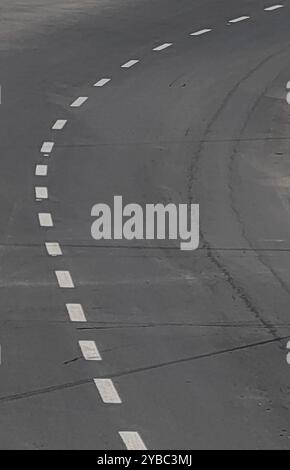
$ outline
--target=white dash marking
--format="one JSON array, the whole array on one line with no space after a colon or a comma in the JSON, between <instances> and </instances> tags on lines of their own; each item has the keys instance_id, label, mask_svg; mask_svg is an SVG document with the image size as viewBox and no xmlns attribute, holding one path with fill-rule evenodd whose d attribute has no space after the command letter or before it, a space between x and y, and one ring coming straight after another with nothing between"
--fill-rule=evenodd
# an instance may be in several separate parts
<instances>
[{"instance_id":1,"label":"white dash marking","mask_svg":"<svg viewBox=\"0 0 290 470\"><path fill-rule=\"evenodd\" d=\"M125 68L126 68L126 69L131 67L138 63L140 61L138 60L131 60L127 62L120 67Z\"/></svg>"},{"instance_id":2,"label":"white dash marking","mask_svg":"<svg viewBox=\"0 0 290 470\"><path fill-rule=\"evenodd\" d=\"M74 322L85 322L87 321L84 313L83 308L81 304L66 304L66 307L71 321Z\"/></svg>"},{"instance_id":3,"label":"white dash marking","mask_svg":"<svg viewBox=\"0 0 290 470\"><path fill-rule=\"evenodd\" d=\"M118 404L122 403L122 402L118 393L111 379L94 379L95 384L104 403Z\"/></svg>"},{"instance_id":4,"label":"white dash marking","mask_svg":"<svg viewBox=\"0 0 290 470\"><path fill-rule=\"evenodd\" d=\"M79 97L69 106L74 107L79 107L87 101L88 97Z\"/></svg>"},{"instance_id":5,"label":"white dash marking","mask_svg":"<svg viewBox=\"0 0 290 470\"><path fill-rule=\"evenodd\" d=\"M41 148L41 152L44 153L48 154L52 151L55 144L53 143L55 142L44 142Z\"/></svg>"},{"instance_id":6,"label":"white dash marking","mask_svg":"<svg viewBox=\"0 0 290 470\"><path fill-rule=\"evenodd\" d=\"M39 213L38 215L40 226L45 227L51 227L53 226L53 222L52 217L50 213Z\"/></svg>"},{"instance_id":7,"label":"white dash marking","mask_svg":"<svg viewBox=\"0 0 290 470\"><path fill-rule=\"evenodd\" d=\"M47 176L47 173L48 169L47 165L37 165L35 171L35 175L38 176Z\"/></svg>"},{"instance_id":8,"label":"white dash marking","mask_svg":"<svg viewBox=\"0 0 290 470\"><path fill-rule=\"evenodd\" d=\"M45 244L47 251L47 253L51 256L60 256L62 255L62 251L60 246L59 243L55 242L46 242Z\"/></svg>"},{"instance_id":9,"label":"white dash marking","mask_svg":"<svg viewBox=\"0 0 290 470\"><path fill-rule=\"evenodd\" d=\"M35 199L39 201L44 199L48 199L48 191L47 187L35 187Z\"/></svg>"},{"instance_id":10,"label":"white dash marking","mask_svg":"<svg viewBox=\"0 0 290 470\"><path fill-rule=\"evenodd\" d=\"M240 17L239 17L232 19L227 22L231 23L236 23L246 20L250 18L249 16L242 16Z\"/></svg>"},{"instance_id":11,"label":"white dash marking","mask_svg":"<svg viewBox=\"0 0 290 470\"><path fill-rule=\"evenodd\" d=\"M94 341L79 341L79 345L83 355L86 360L91 361L98 361L102 360L101 356Z\"/></svg>"},{"instance_id":12,"label":"white dash marking","mask_svg":"<svg viewBox=\"0 0 290 470\"><path fill-rule=\"evenodd\" d=\"M60 289L61 288L73 288L75 287L69 271L55 271L55 272Z\"/></svg>"},{"instance_id":13,"label":"white dash marking","mask_svg":"<svg viewBox=\"0 0 290 470\"><path fill-rule=\"evenodd\" d=\"M275 5L268 7L264 8L265 11L273 11L284 7L284 5L278 4L276 5Z\"/></svg>"},{"instance_id":14,"label":"white dash marking","mask_svg":"<svg viewBox=\"0 0 290 470\"><path fill-rule=\"evenodd\" d=\"M125 445L128 451L129 450L147 450L147 449L142 439L139 434L140 433L135 432L121 431L119 434Z\"/></svg>"},{"instance_id":15,"label":"white dash marking","mask_svg":"<svg viewBox=\"0 0 290 470\"><path fill-rule=\"evenodd\" d=\"M62 130L65 126L67 122L67 120L57 120L53 126L52 129L55 130Z\"/></svg>"},{"instance_id":16,"label":"white dash marking","mask_svg":"<svg viewBox=\"0 0 290 470\"><path fill-rule=\"evenodd\" d=\"M207 33L212 31L212 29L204 29L197 31L190 34L192 36L199 36Z\"/></svg>"},{"instance_id":17,"label":"white dash marking","mask_svg":"<svg viewBox=\"0 0 290 470\"><path fill-rule=\"evenodd\" d=\"M286 357L287 364L290 365L290 354L288 353ZM286 347L288 351L290 348L290 341L288 341Z\"/></svg>"},{"instance_id":18,"label":"white dash marking","mask_svg":"<svg viewBox=\"0 0 290 470\"><path fill-rule=\"evenodd\" d=\"M161 45L154 48L153 47L153 51L161 51L173 45L171 44L173 43L165 43Z\"/></svg>"},{"instance_id":19,"label":"white dash marking","mask_svg":"<svg viewBox=\"0 0 290 470\"><path fill-rule=\"evenodd\" d=\"M94 84L95 87L102 87L104 86L112 80L109 78L104 78L102 79L101 79Z\"/></svg>"}]
</instances>

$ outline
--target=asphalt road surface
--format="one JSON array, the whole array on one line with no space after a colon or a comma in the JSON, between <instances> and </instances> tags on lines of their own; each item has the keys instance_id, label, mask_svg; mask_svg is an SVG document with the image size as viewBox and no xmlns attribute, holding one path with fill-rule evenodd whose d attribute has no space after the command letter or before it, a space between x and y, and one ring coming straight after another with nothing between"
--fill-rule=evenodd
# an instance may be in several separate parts
<instances>
[{"instance_id":1,"label":"asphalt road surface","mask_svg":"<svg viewBox=\"0 0 290 470\"><path fill-rule=\"evenodd\" d=\"M0 383L0 449L289 449L290 366L286 361L290 322L290 109L286 99L286 86L290 76L290 3L264 0L0 0L0 50L1 116L0 137L0 335L1 350ZM91 236L91 207L98 202L112 204L113 195L122 195L126 203L200 203L201 226L200 247L195 251L180 251L177 241L95 241Z\"/></svg>"}]
</instances>

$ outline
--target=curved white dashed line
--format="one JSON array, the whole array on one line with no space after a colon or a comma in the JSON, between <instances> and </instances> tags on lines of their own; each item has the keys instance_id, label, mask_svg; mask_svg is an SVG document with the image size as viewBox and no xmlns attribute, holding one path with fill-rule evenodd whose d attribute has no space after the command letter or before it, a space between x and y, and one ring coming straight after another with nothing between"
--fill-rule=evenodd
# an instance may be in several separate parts
<instances>
[{"instance_id":1,"label":"curved white dashed line","mask_svg":"<svg viewBox=\"0 0 290 470\"><path fill-rule=\"evenodd\" d=\"M109 404L121 404L122 400L111 379L94 379L94 382L104 403ZM128 431L120 431L119 435L126 446L127 450L148 450L144 443L138 432ZM84 340L80 340L79 345L84 359L88 361L100 361L102 358L94 341ZM71 322L88 322L81 304L73 304L69 303L65 305ZM75 286L69 271L54 271L60 288L74 288ZM46 242L45 245L48 255L55 257L63 255L59 242ZM38 215L40 226L45 227L53 227L53 220L50 213L39 213ZM48 191L47 187L41 186L35 186L35 196L37 201L43 200L48 198ZM54 147L55 143L46 141L42 144L41 153L48 158ZM35 170L35 176L47 176L48 170L48 165L37 164ZM59 119L52 125L52 130L61 130L67 125L67 120L63 119ZM69 105L75 108L82 106L88 99L88 97L80 96ZM97 87L104 87L113 79L109 78L101 78L92 86ZM140 60L132 59L121 65L121 68L128 69L140 62ZM191 36L200 36L212 31L212 28L206 28L190 33ZM174 43L165 43L151 49L156 52L162 51L172 46ZM228 23L233 24L241 22L251 18L249 16L242 16L228 20ZM284 7L284 5L278 4L264 8L265 11L274 11ZM290 89L290 81L286 86Z\"/></svg>"}]
</instances>

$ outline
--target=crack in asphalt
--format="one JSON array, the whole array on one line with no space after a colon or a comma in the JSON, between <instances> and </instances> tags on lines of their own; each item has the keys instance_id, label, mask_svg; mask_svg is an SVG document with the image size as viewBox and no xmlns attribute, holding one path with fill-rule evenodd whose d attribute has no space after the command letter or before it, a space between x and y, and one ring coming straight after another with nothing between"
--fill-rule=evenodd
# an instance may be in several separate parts
<instances>
[{"instance_id":1,"label":"crack in asphalt","mask_svg":"<svg viewBox=\"0 0 290 470\"><path fill-rule=\"evenodd\" d=\"M290 46L290 42L288 45L264 58L254 67L241 78L225 96L218 108L207 125L203 135L204 137L200 142L196 151L191 160L188 171L188 182L187 186L188 196L188 203L192 205L193 197L193 183L197 173L198 166L203 150L206 137L211 131L212 127L215 123L225 108L228 103L242 84L264 65L268 63L273 58L286 52ZM217 268L224 275L226 282L230 285L232 289L242 301L246 307L273 337L276 341L280 342L280 349L285 349L279 337L275 327L271 323L264 319L261 313L247 292L234 278L230 271L225 264L220 261L217 255L214 255L210 244L205 238L201 230L200 238L204 247L207 248L207 257ZM249 118L252 108L251 108L240 131L241 136ZM237 216L236 210L233 206L233 201L231 195L231 206L234 213ZM276 277L272 269L268 267L272 275ZM242 228L242 234L247 241L244 231ZM257 255L258 259L263 265L261 258ZM254 108L261 96L253 105ZM230 157L230 162L233 157L234 153Z\"/></svg>"},{"instance_id":2,"label":"crack in asphalt","mask_svg":"<svg viewBox=\"0 0 290 470\"><path fill-rule=\"evenodd\" d=\"M149 366L141 367L117 373L110 374L110 378L120 378L138 373L146 372L162 368L198 360L215 357L222 355L245 350L275 343L282 341L288 340L290 336L286 336L262 341L219 350L179 359L173 361L169 361ZM93 379L94 378L91 377L80 380L33 390L16 394L13 394L0 397L0 404L29 398L63 390L74 388L92 383ZM100 375L99 378L107 378Z\"/></svg>"},{"instance_id":3,"label":"crack in asphalt","mask_svg":"<svg viewBox=\"0 0 290 470\"><path fill-rule=\"evenodd\" d=\"M152 246L144 245L138 245L134 246L130 245L118 245L114 244L110 245L97 244L77 243L63 243L60 245L64 248L94 249L112 249L133 250L142 250L146 251L155 250L162 250L175 251L179 253L182 253L179 246L166 246L156 245ZM282 252L290 252L290 247L281 248L277 247L273 248L274 247L269 248L257 247L251 246L253 247L212 247L210 250L223 252L221 251L246 252ZM27 249L34 248L39 248L43 249L44 245L42 244L37 244L29 243L31 244L4 243L0 244L0 249L5 248L16 248L14 249L23 248ZM200 252L209 250L207 246L201 246L195 251ZM269 240L269 242L277 242L274 240ZM281 240L280 243L285 241ZM285 242L289 242L286 239Z\"/></svg>"},{"instance_id":4,"label":"crack in asphalt","mask_svg":"<svg viewBox=\"0 0 290 470\"><path fill-rule=\"evenodd\" d=\"M174 328L178 327L207 328L252 328L257 329L264 328L264 325L259 322L255 323L254 321L236 322L210 322L206 323L202 322L188 322L178 323L174 322L156 323L120 323L100 321L88 321L84 327L76 327L76 330L97 330L126 329L133 328L131 329L146 328ZM41 327L59 325L67 326L70 328L72 327L71 323L66 320L46 320L48 321L30 319L24 320L3 320L0 326L0 330L13 325L20 329L31 328L31 324L36 325L40 325ZM281 322L279 323L273 322L269 324L276 328L286 328L290 327L290 322ZM89 326L97 324L99 326Z\"/></svg>"},{"instance_id":5,"label":"crack in asphalt","mask_svg":"<svg viewBox=\"0 0 290 470\"><path fill-rule=\"evenodd\" d=\"M252 242L248 236L246 231L246 227L243 220L241 215L237 207L237 203L235 199L235 189L233 183L233 178L234 166L239 149L239 142L234 147L232 152L230 156L229 174L230 174L228 186L229 187L231 202L231 207L241 228L242 233L243 237L247 242L252 249L254 249ZM262 98L266 93L268 89L272 87L274 82L281 73L281 70L272 81L261 93L253 104L249 110L245 121L240 131L240 135L243 134L248 124L253 113L257 107L260 102ZM259 259L260 263L264 265L278 282L283 290L288 294L290 294L290 288L284 281L270 264L262 257L257 250L257 258Z\"/></svg>"}]
</instances>

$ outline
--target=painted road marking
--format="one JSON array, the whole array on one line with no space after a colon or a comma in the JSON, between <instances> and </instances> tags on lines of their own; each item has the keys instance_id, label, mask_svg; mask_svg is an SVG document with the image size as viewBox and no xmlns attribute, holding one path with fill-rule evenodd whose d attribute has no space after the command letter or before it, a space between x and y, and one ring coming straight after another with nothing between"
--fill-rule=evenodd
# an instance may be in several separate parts
<instances>
[{"instance_id":1,"label":"painted road marking","mask_svg":"<svg viewBox=\"0 0 290 470\"><path fill-rule=\"evenodd\" d=\"M79 341L79 345L83 355L86 360L91 361L98 361L102 360L101 356L94 341Z\"/></svg>"},{"instance_id":2,"label":"painted road marking","mask_svg":"<svg viewBox=\"0 0 290 470\"><path fill-rule=\"evenodd\" d=\"M154 48L153 47L153 51L161 51L173 45L171 44L173 43L165 43L161 45Z\"/></svg>"},{"instance_id":3,"label":"painted road marking","mask_svg":"<svg viewBox=\"0 0 290 470\"><path fill-rule=\"evenodd\" d=\"M266 11L273 11L284 7L284 5L278 4L276 5L271 6L263 9Z\"/></svg>"},{"instance_id":4,"label":"painted road marking","mask_svg":"<svg viewBox=\"0 0 290 470\"><path fill-rule=\"evenodd\" d=\"M109 78L105 78L101 79L94 84L95 87L102 87L111 81L111 79Z\"/></svg>"},{"instance_id":5,"label":"painted road marking","mask_svg":"<svg viewBox=\"0 0 290 470\"><path fill-rule=\"evenodd\" d=\"M62 130L66 124L67 122L67 120L57 120L53 126L52 129L55 130Z\"/></svg>"},{"instance_id":6,"label":"painted road marking","mask_svg":"<svg viewBox=\"0 0 290 470\"><path fill-rule=\"evenodd\" d=\"M47 176L47 173L48 169L47 165L36 165L35 174L37 176Z\"/></svg>"},{"instance_id":7,"label":"painted road marking","mask_svg":"<svg viewBox=\"0 0 290 470\"><path fill-rule=\"evenodd\" d=\"M71 321L74 322L85 322L87 321L84 313L83 308L81 304L66 304L66 307Z\"/></svg>"},{"instance_id":8,"label":"painted road marking","mask_svg":"<svg viewBox=\"0 0 290 470\"><path fill-rule=\"evenodd\" d=\"M35 187L35 196L36 200L40 201L38 200L48 199L48 191L47 187Z\"/></svg>"},{"instance_id":9,"label":"painted road marking","mask_svg":"<svg viewBox=\"0 0 290 470\"><path fill-rule=\"evenodd\" d=\"M129 450L147 450L147 449L142 439L139 434L140 433L135 432L121 431L119 434L125 445L128 451Z\"/></svg>"},{"instance_id":10,"label":"painted road marking","mask_svg":"<svg viewBox=\"0 0 290 470\"><path fill-rule=\"evenodd\" d=\"M62 251L60 246L59 243L55 242L46 242L45 244L47 251L50 256L60 256L62 255Z\"/></svg>"},{"instance_id":11,"label":"painted road marking","mask_svg":"<svg viewBox=\"0 0 290 470\"><path fill-rule=\"evenodd\" d=\"M248 16L240 16L242 17L235 18L231 20L227 21L230 23L237 23L245 20L251 18Z\"/></svg>"},{"instance_id":12,"label":"painted road marking","mask_svg":"<svg viewBox=\"0 0 290 470\"><path fill-rule=\"evenodd\" d=\"M60 289L61 288L73 288L75 287L69 271L55 271L55 272Z\"/></svg>"},{"instance_id":13,"label":"painted road marking","mask_svg":"<svg viewBox=\"0 0 290 470\"><path fill-rule=\"evenodd\" d=\"M203 29L198 31L197 31L190 34L192 36L199 36L212 31L212 29Z\"/></svg>"},{"instance_id":14,"label":"painted road marking","mask_svg":"<svg viewBox=\"0 0 290 470\"><path fill-rule=\"evenodd\" d=\"M290 104L290 92L288 91L287 90L286 99L287 103ZM286 85L286 89L289 90L290 88L290 81L288 81Z\"/></svg>"},{"instance_id":15,"label":"painted road marking","mask_svg":"<svg viewBox=\"0 0 290 470\"><path fill-rule=\"evenodd\" d=\"M55 144L53 143L55 142L44 142L41 148L41 152L44 153L48 154L52 151Z\"/></svg>"},{"instance_id":16,"label":"painted road marking","mask_svg":"<svg viewBox=\"0 0 290 470\"><path fill-rule=\"evenodd\" d=\"M87 101L88 97L79 97L69 106L74 107L79 107Z\"/></svg>"},{"instance_id":17,"label":"painted road marking","mask_svg":"<svg viewBox=\"0 0 290 470\"><path fill-rule=\"evenodd\" d=\"M94 379L95 384L104 403L118 404L122 403L122 402L118 393L111 379Z\"/></svg>"},{"instance_id":18,"label":"painted road marking","mask_svg":"<svg viewBox=\"0 0 290 470\"><path fill-rule=\"evenodd\" d=\"M45 227L51 227L53 226L53 222L52 217L50 213L39 213L38 215L40 226Z\"/></svg>"},{"instance_id":19,"label":"painted road marking","mask_svg":"<svg viewBox=\"0 0 290 470\"><path fill-rule=\"evenodd\" d=\"M288 354L286 356L286 360L288 365L290 365L290 354L288 351ZM290 341L288 341L286 347L289 352L290 346Z\"/></svg>"},{"instance_id":20,"label":"painted road marking","mask_svg":"<svg viewBox=\"0 0 290 470\"><path fill-rule=\"evenodd\" d=\"M126 69L131 67L138 63L140 61L138 60L131 60L127 62L120 67L125 68L126 68Z\"/></svg>"}]
</instances>

